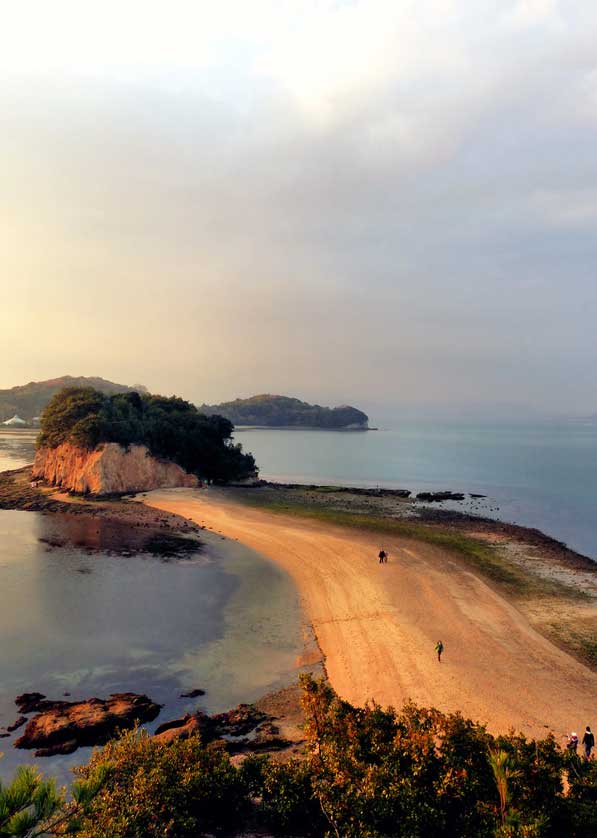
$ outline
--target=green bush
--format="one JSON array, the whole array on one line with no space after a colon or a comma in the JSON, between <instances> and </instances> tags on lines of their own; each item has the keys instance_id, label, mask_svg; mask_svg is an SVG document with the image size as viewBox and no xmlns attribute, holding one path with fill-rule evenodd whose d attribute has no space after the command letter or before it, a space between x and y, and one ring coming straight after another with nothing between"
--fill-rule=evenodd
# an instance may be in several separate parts
<instances>
[{"instance_id":1,"label":"green bush","mask_svg":"<svg viewBox=\"0 0 597 838\"><path fill-rule=\"evenodd\" d=\"M277 835L308 836L322 836L329 827L313 788L311 768L306 761L293 759L285 763L277 763L266 757L248 757L241 769L248 790L258 802L256 812L254 817L259 826Z\"/></svg>"},{"instance_id":2,"label":"green bush","mask_svg":"<svg viewBox=\"0 0 597 838\"><path fill-rule=\"evenodd\" d=\"M81 838L192 838L206 834L226 834L245 820L249 804L242 776L231 764L226 752L217 745L202 746L198 737L175 741L171 744L157 743L144 732L131 731L93 755L88 765L76 770L85 781L99 770L105 771L106 780L81 820L78 833Z\"/></svg>"}]
</instances>

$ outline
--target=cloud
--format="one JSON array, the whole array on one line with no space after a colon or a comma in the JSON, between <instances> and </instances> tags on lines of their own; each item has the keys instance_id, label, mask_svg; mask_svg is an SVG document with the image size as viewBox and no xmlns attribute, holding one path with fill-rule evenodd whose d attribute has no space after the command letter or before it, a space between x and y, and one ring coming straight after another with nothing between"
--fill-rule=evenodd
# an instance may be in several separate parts
<instances>
[{"instance_id":1,"label":"cloud","mask_svg":"<svg viewBox=\"0 0 597 838\"><path fill-rule=\"evenodd\" d=\"M437 0L402 3L358 0L351 2L159 3L85 4L56 3L42 9L35 31L28 31L32 4L16 5L2 32L0 106L0 241L11 289L2 313L8 324L0 333L7 384L51 374L96 372L209 402L255 391L287 391L321 401L368 401L380 404L523 401L546 410L559 408L558 387L566 385L571 409L594 408L586 384L597 345L593 324L597 310L594 267L597 254L595 97L597 12L592 3ZM22 356L15 352L16 340L23 334L36 336Z\"/></svg>"}]
</instances>

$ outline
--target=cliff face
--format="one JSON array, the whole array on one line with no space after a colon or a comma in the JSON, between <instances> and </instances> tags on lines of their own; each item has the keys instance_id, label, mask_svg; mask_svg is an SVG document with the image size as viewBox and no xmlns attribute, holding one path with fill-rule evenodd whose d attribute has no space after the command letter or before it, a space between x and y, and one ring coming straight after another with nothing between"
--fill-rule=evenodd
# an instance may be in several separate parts
<instances>
[{"instance_id":1,"label":"cliff face","mask_svg":"<svg viewBox=\"0 0 597 838\"><path fill-rule=\"evenodd\" d=\"M144 445L131 445L128 450L115 443L105 443L90 451L66 443L55 448L41 448L36 453L32 474L33 479L40 480L70 491L98 495L144 491L160 488L195 487L200 483L195 476L188 473L175 463L159 460L152 456Z\"/></svg>"}]
</instances>

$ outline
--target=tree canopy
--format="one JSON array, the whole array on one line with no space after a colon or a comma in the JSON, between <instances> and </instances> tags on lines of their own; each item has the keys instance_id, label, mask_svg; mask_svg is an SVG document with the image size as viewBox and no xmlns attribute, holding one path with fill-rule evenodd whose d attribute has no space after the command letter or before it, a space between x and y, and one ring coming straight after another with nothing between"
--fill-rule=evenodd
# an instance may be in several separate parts
<instances>
[{"instance_id":1,"label":"tree canopy","mask_svg":"<svg viewBox=\"0 0 597 838\"><path fill-rule=\"evenodd\" d=\"M66 387L91 387L104 393L109 394L129 392L135 390L142 392L147 392L146 388L141 385L131 387L106 380L100 377L74 377L66 375L53 379L30 383L4 390L0 390L0 422L17 414L27 421L31 421L35 417L39 416L52 397Z\"/></svg>"},{"instance_id":2,"label":"tree canopy","mask_svg":"<svg viewBox=\"0 0 597 838\"><path fill-rule=\"evenodd\" d=\"M368 416L356 408L346 405L332 408L309 404L298 399L279 395L262 394L245 399L238 399L217 405L202 405L200 409L207 414L219 414L240 425L262 425L274 427L291 426L331 429L341 429L353 426L366 427L368 422Z\"/></svg>"},{"instance_id":3,"label":"tree canopy","mask_svg":"<svg viewBox=\"0 0 597 838\"><path fill-rule=\"evenodd\" d=\"M248 476L256 470L255 461L251 454L243 453L241 446L232 442L233 424L222 416L204 416L194 405L177 397L167 397L132 391L109 395L90 387L67 387L54 396L43 411L38 446L54 448L66 442L91 450L103 442L114 442L126 447L134 443L146 445L154 456L172 460L188 471L210 481L226 482Z\"/></svg>"}]
</instances>

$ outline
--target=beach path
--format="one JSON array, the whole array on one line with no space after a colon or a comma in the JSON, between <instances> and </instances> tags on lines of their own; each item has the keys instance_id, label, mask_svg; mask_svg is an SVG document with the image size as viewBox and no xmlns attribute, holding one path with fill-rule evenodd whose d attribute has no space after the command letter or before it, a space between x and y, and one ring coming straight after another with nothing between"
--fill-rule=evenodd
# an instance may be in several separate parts
<instances>
[{"instance_id":1,"label":"beach path","mask_svg":"<svg viewBox=\"0 0 597 838\"><path fill-rule=\"evenodd\" d=\"M340 696L359 706L370 700L400 708L407 699L445 711L461 711L464 715L487 724L491 732L505 732L511 727L538 738L552 731L560 741L563 734L595 722L597 675L540 635L511 603L459 563L450 553L426 543L383 536L383 547L389 552L389 564L380 565L377 557L382 541L380 534L338 528L320 522L261 511L230 500L222 490L158 490L142 498L147 505L182 515L226 537L239 540L286 569L298 587L305 615L316 633L331 684ZM446 649L440 665L433 648L440 637Z\"/></svg>"}]
</instances>

